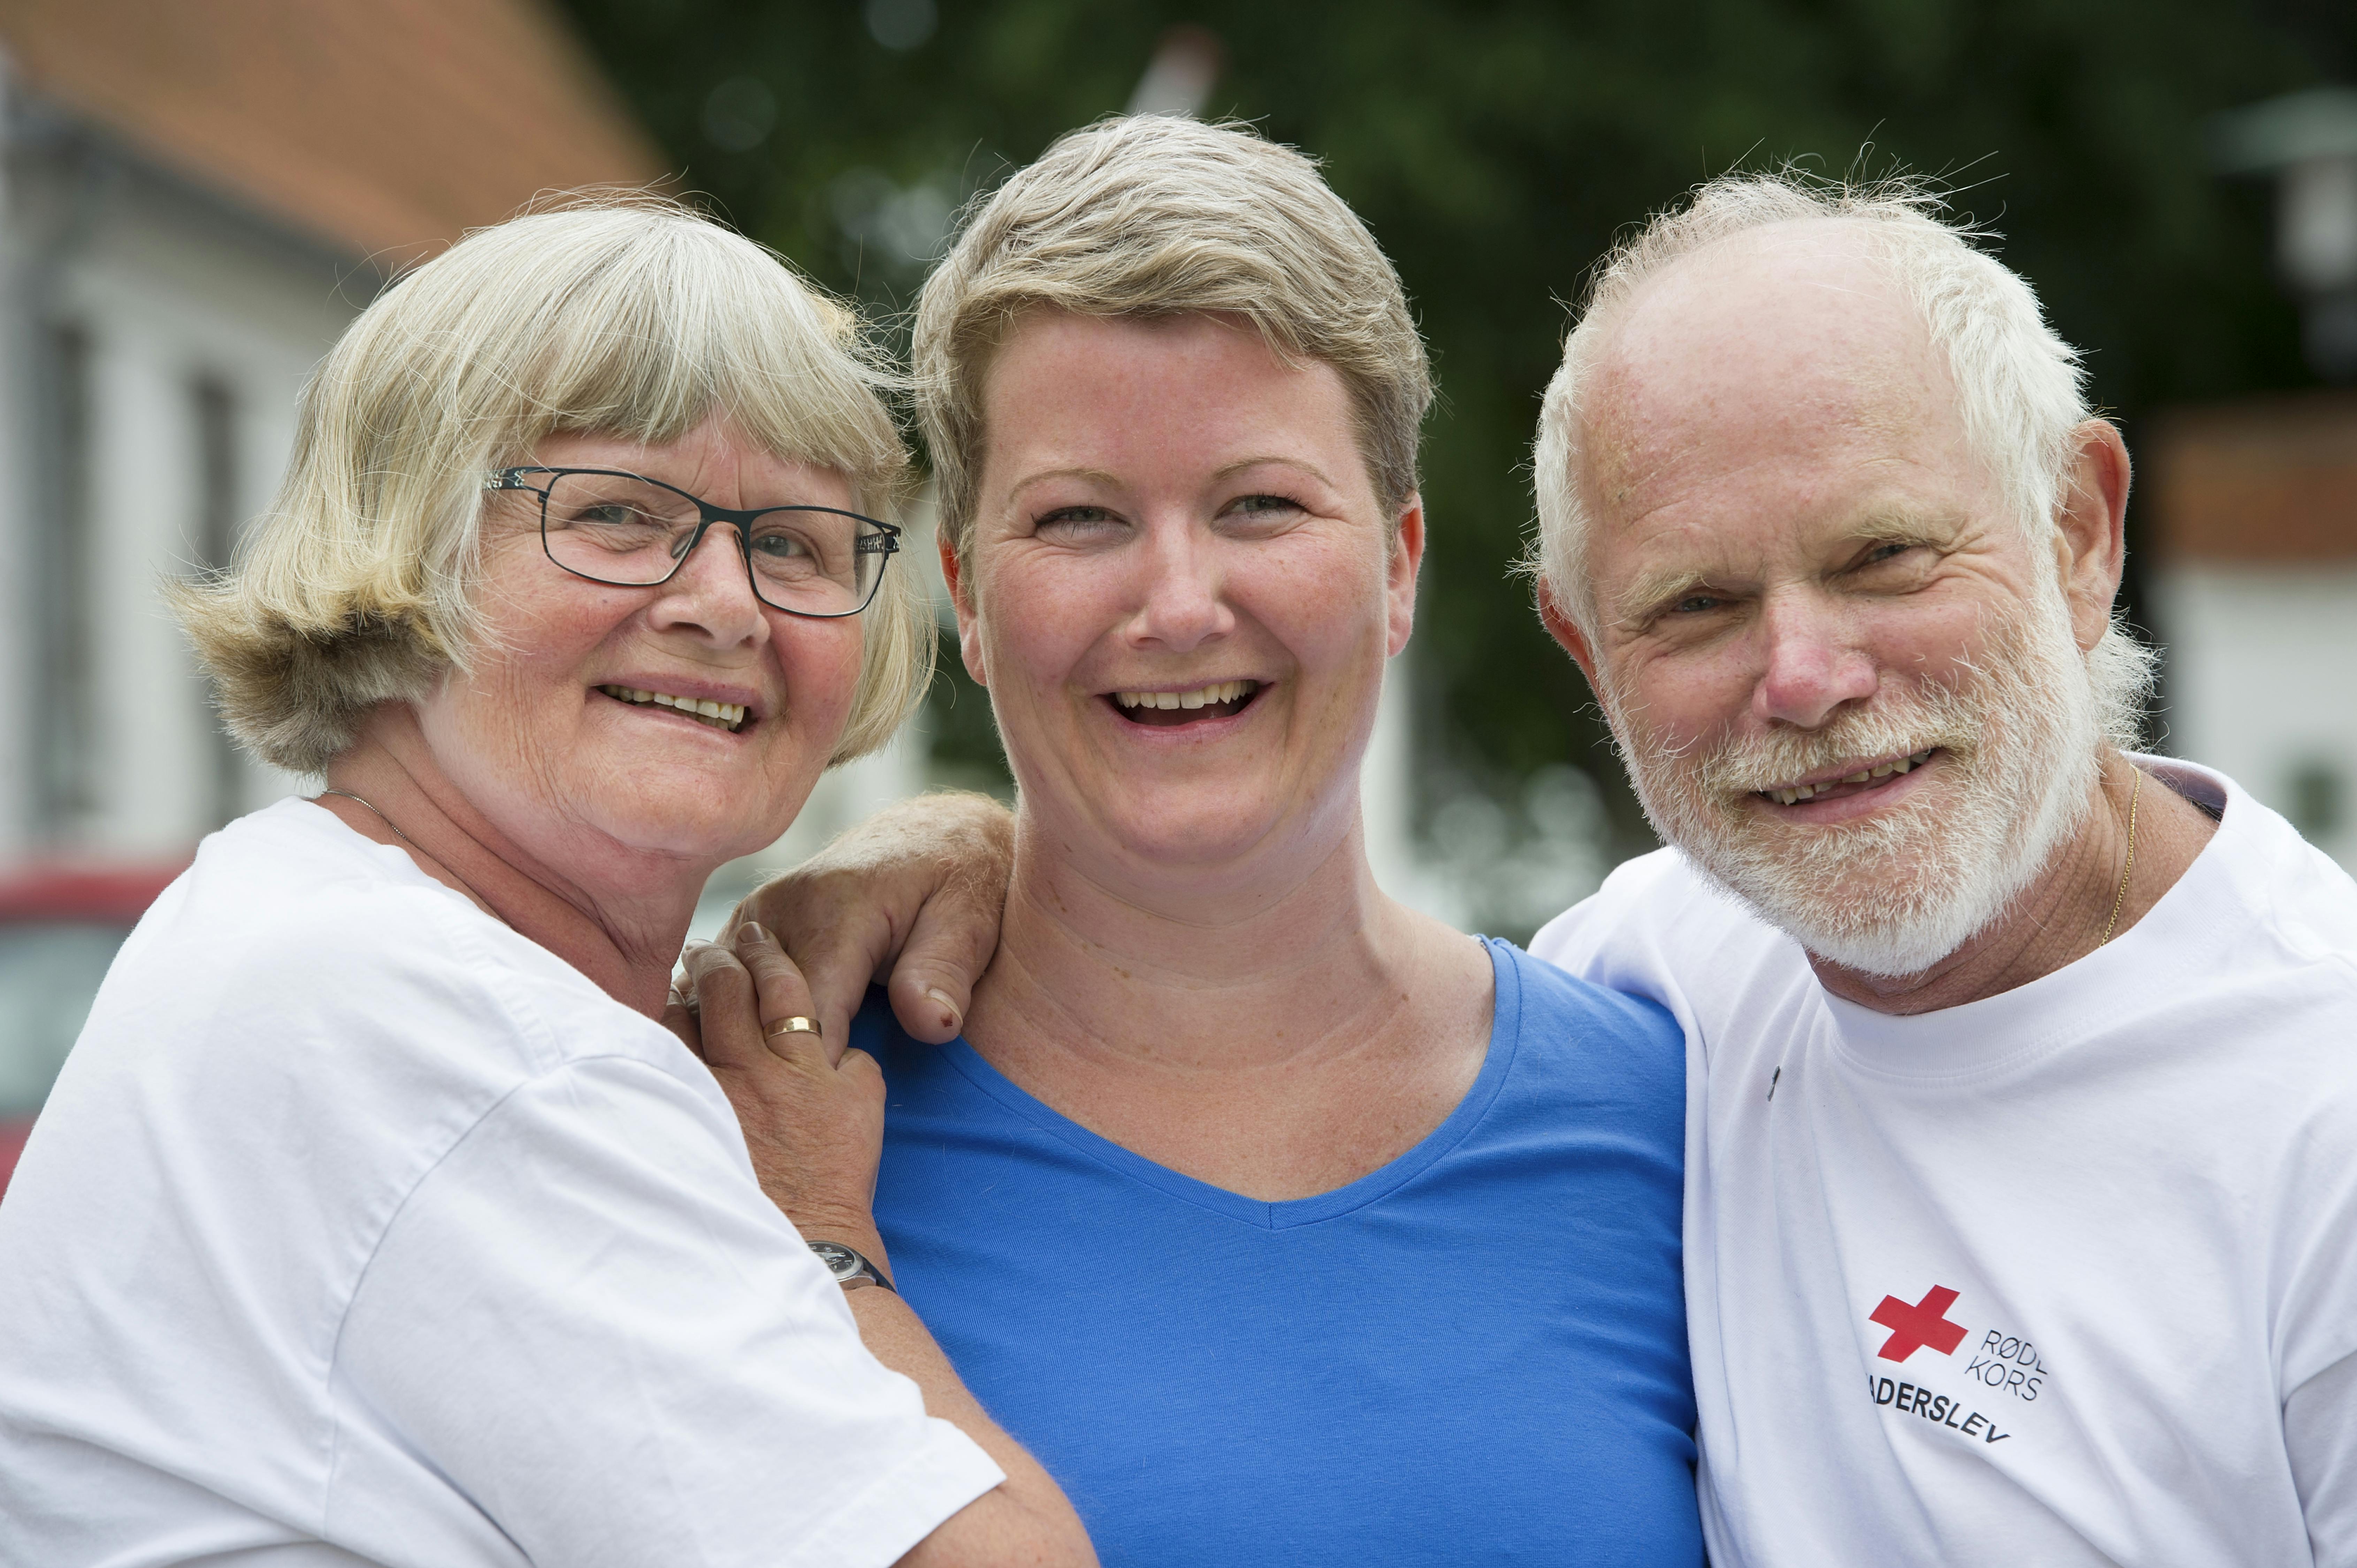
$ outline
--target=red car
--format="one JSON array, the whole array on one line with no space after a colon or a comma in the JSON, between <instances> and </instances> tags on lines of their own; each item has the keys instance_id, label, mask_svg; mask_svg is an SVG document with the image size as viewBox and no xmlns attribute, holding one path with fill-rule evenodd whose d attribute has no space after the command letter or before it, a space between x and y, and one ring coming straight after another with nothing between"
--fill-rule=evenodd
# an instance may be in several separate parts
<instances>
[{"instance_id":1,"label":"red car","mask_svg":"<svg viewBox=\"0 0 2357 1568\"><path fill-rule=\"evenodd\" d=\"M186 867L184 862L158 866L119 867L27 866L0 876L0 1195L4 1193L34 1119L86 1018L94 995L124 939L152 901Z\"/></svg>"}]
</instances>

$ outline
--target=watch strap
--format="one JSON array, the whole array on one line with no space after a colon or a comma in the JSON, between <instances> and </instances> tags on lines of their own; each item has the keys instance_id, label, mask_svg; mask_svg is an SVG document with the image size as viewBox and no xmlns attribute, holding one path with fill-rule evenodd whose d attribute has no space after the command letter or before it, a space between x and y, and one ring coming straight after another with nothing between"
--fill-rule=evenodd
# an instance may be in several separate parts
<instances>
[{"instance_id":1,"label":"watch strap","mask_svg":"<svg viewBox=\"0 0 2357 1568\"><path fill-rule=\"evenodd\" d=\"M838 1284L848 1290L872 1285L898 1294L891 1283L870 1260L854 1249L836 1242L813 1240L807 1243Z\"/></svg>"}]
</instances>

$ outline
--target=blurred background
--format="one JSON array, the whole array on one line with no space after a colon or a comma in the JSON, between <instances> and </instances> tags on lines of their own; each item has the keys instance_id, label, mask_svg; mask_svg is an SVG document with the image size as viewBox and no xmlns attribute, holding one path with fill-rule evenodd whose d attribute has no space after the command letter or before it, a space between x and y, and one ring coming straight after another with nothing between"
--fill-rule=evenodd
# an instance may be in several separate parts
<instances>
[{"instance_id":1,"label":"blurred background","mask_svg":"<svg viewBox=\"0 0 2357 1568\"><path fill-rule=\"evenodd\" d=\"M556 188L652 181L700 199L903 336L902 314L963 206L1066 130L1125 109L1241 117L1318 156L1398 263L1432 349L1442 398L1428 427L1425 491L1432 530L1417 634L1395 667L1367 780L1370 841L1387 886L1464 927L1521 938L1651 843L1584 684L1505 575L1531 524L1525 448L1571 301L1615 233L1713 173L1795 161L1832 177L1910 171L1939 179L2037 288L2138 456L2126 612L2169 656L2153 744L2222 768L2357 865L2357 6L2332 0L1725 0L1641 6L1577 0L0 0L0 652L16 674L0 685L0 1121L35 1108L123 929L212 827L302 784L244 761L221 736L156 585L226 562L284 466L299 384L341 327L403 266ZM945 645L945 670L921 722L888 753L833 775L787 842L715 880L712 906L884 801L940 783L1006 790L987 706Z\"/></svg>"}]
</instances>

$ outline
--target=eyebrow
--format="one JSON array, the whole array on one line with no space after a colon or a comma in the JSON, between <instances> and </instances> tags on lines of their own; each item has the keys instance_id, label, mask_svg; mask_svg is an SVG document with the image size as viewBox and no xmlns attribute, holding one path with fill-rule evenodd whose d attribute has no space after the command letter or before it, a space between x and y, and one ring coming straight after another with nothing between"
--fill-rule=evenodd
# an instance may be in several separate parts
<instances>
[{"instance_id":1,"label":"eyebrow","mask_svg":"<svg viewBox=\"0 0 2357 1568\"><path fill-rule=\"evenodd\" d=\"M1661 566L1644 569L1614 601L1612 619L1624 625L1640 621L1652 610L1709 583L1709 574L1688 567Z\"/></svg>"},{"instance_id":2,"label":"eyebrow","mask_svg":"<svg viewBox=\"0 0 2357 1568\"><path fill-rule=\"evenodd\" d=\"M1303 471L1330 489L1339 489L1331 478L1313 463L1302 458L1270 454L1248 456L1222 466L1211 477L1213 484L1223 482L1244 471L1263 466L1285 466ZM1007 493L1010 499L1017 499L1036 485L1059 479L1076 479L1118 487L1123 481L1112 472L1084 466L1071 466L1035 472L1016 482Z\"/></svg>"},{"instance_id":3,"label":"eyebrow","mask_svg":"<svg viewBox=\"0 0 2357 1568\"><path fill-rule=\"evenodd\" d=\"M1955 535L1964 520L1956 514L1943 511L1928 515L1885 510L1869 514L1847 531L1849 538L1863 543L1903 543L1932 545Z\"/></svg>"},{"instance_id":4,"label":"eyebrow","mask_svg":"<svg viewBox=\"0 0 2357 1568\"><path fill-rule=\"evenodd\" d=\"M1214 482L1228 479L1248 469L1265 466L1281 466L1297 469L1308 474L1330 489L1339 489L1334 480L1315 464L1304 458L1270 454L1247 457L1224 466L1213 475Z\"/></svg>"},{"instance_id":5,"label":"eyebrow","mask_svg":"<svg viewBox=\"0 0 2357 1568\"><path fill-rule=\"evenodd\" d=\"M1043 470L1025 476L1012 486L1007 493L1010 499L1018 498L1030 489L1039 484L1059 479L1080 479L1109 485L1118 484L1117 478L1106 470L1074 466Z\"/></svg>"}]
</instances>

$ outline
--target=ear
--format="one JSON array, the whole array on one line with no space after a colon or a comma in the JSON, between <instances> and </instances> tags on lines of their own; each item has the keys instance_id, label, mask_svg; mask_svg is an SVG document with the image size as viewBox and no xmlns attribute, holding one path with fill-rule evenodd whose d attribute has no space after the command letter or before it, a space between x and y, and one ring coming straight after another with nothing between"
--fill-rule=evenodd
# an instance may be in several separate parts
<instances>
[{"instance_id":1,"label":"ear","mask_svg":"<svg viewBox=\"0 0 2357 1568\"><path fill-rule=\"evenodd\" d=\"M2124 569L2124 519L2131 481L2131 462L2119 431L2110 421L2087 420L2073 432L2074 455L2058 500L2054 545L2061 579L2070 606L2076 639L2083 650L2091 650L2107 628Z\"/></svg>"},{"instance_id":2,"label":"ear","mask_svg":"<svg viewBox=\"0 0 2357 1568\"><path fill-rule=\"evenodd\" d=\"M1551 585L1543 575L1539 580L1536 596L1538 613L1546 630L1572 659L1587 679L1592 689L1597 684L1594 652L1587 637L1558 600Z\"/></svg>"},{"instance_id":3,"label":"ear","mask_svg":"<svg viewBox=\"0 0 2357 1568\"><path fill-rule=\"evenodd\" d=\"M1413 629L1417 578L1425 545L1425 516L1419 494L1411 496L1398 516L1386 572L1386 596L1389 625L1387 655L1397 656L1407 644Z\"/></svg>"},{"instance_id":4,"label":"ear","mask_svg":"<svg viewBox=\"0 0 2357 1568\"><path fill-rule=\"evenodd\" d=\"M952 599L958 625L958 637L962 661L973 680L986 688L988 682L979 634L978 618L974 608L970 587L965 579L964 569L952 542L947 538L936 538L942 573Z\"/></svg>"}]
</instances>

